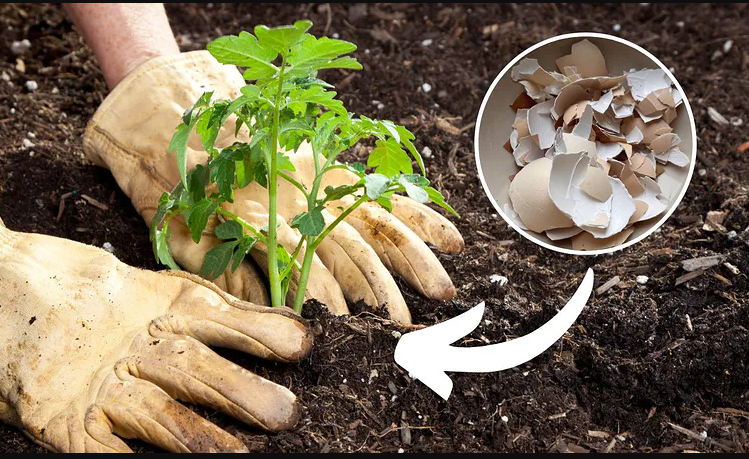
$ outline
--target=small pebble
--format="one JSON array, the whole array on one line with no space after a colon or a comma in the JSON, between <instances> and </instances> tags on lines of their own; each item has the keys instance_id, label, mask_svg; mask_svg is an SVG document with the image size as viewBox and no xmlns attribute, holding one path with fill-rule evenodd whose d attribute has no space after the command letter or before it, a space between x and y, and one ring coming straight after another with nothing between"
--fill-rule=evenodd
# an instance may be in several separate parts
<instances>
[{"instance_id":1,"label":"small pebble","mask_svg":"<svg viewBox=\"0 0 749 459\"><path fill-rule=\"evenodd\" d=\"M644 275L639 275L638 277L637 275L636 282L640 285L646 285L649 279L649 277Z\"/></svg>"},{"instance_id":2,"label":"small pebble","mask_svg":"<svg viewBox=\"0 0 749 459\"><path fill-rule=\"evenodd\" d=\"M29 153L29 157L33 157L35 156L35 152L34 151L30 151Z\"/></svg>"},{"instance_id":3,"label":"small pebble","mask_svg":"<svg viewBox=\"0 0 749 459\"><path fill-rule=\"evenodd\" d=\"M428 83L424 83L421 88L424 93L428 93L432 90L432 86Z\"/></svg>"},{"instance_id":4,"label":"small pebble","mask_svg":"<svg viewBox=\"0 0 749 459\"><path fill-rule=\"evenodd\" d=\"M115 250L114 247L111 243L107 242L105 242L102 247L103 247L104 250L109 253L114 253Z\"/></svg>"},{"instance_id":5,"label":"small pebble","mask_svg":"<svg viewBox=\"0 0 749 459\"><path fill-rule=\"evenodd\" d=\"M347 383L347 379L344 378L343 380L343 384L346 384Z\"/></svg>"},{"instance_id":6,"label":"small pebble","mask_svg":"<svg viewBox=\"0 0 749 459\"><path fill-rule=\"evenodd\" d=\"M437 97L440 99L443 99L449 96L448 92L445 90L440 90L438 93Z\"/></svg>"},{"instance_id":7,"label":"small pebble","mask_svg":"<svg viewBox=\"0 0 749 459\"><path fill-rule=\"evenodd\" d=\"M428 159L432 157L433 155L432 149L427 146L426 146L422 149L421 154L423 157Z\"/></svg>"},{"instance_id":8,"label":"small pebble","mask_svg":"<svg viewBox=\"0 0 749 459\"><path fill-rule=\"evenodd\" d=\"M33 80L28 80L25 85L27 89L31 92L36 91L38 88L38 84L37 82Z\"/></svg>"},{"instance_id":9,"label":"small pebble","mask_svg":"<svg viewBox=\"0 0 749 459\"><path fill-rule=\"evenodd\" d=\"M707 173L706 169L699 169L698 171L698 175L701 177L703 177L707 175Z\"/></svg>"},{"instance_id":10,"label":"small pebble","mask_svg":"<svg viewBox=\"0 0 749 459\"><path fill-rule=\"evenodd\" d=\"M728 54L731 50L733 46L733 40L730 40L730 39L726 41L723 46L723 54Z\"/></svg>"},{"instance_id":11,"label":"small pebble","mask_svg":"<svg viewBox=\"0 0 749 459\"><path fill-rule=\"evenodd\" d=\"M26 138L25 137L22 141L22 145L23 149L33 148L36 145L28 139Z\"/></svg>"},{"instance_id":12,"label":"small pebble","mask_svg":"<svg viewBox=\"0 0 749 459\"><path fill-rule=\"evenodd\" d=\"M36 138L36 137L35 133L31 132L28 132L27 134L29 138Z\"/></svg>"},{"instance_id":13,"label":"small pebble","mask_svg":"<svg viewBox=\"0 0 749 459\"><path fill-rule=\"evenodd\" d=\"M502 415L501 420L506 423L509 422L509 418L507 416L503 416Z\"/></svg>"},{"instance_id":14,"label":"small pebble","mask_svg":"<svg viewBox=\"0 0 749 459\"><path fill-rule=\"evenodd\" d=\"M704 439L706 439L708 437L708 433L706 431L702 431L700 434L700 436Z\"/></svg>"},{"instance_id":15,"label":"small pebble","mask_svg":"<svg viewBox=\"0 0 749 459\"><path fill-rule=\"evenodd\" d=\"M716 50L711 57L711 60L715 61L723 56L723 54L720 50Z\"/></svg>"},{"instance_id":16,"label":"small pebble","mask_svg":"<svg viewBox=\"0 0 749 459\"><path fill-rule=\"evenodd\" d=\"M16 113L16 109L15 108L11 108L10 110L10 114L14 114Z\"/></svg>"},{"instance_id":17,"label":"small pebble","mask_svg":"<svg viewBox=\"0 0 749 459\"><path fill-rule=\"evenodd\" d=\"M619 24L615 24L612 26L612 30L615 32L620 32L621 30L621 25Z\"/></svg>"},{"instance_id":18,"label":"small pebble","mask_svg":"<svg viewBox=\"0 0 749 459\"><path fill-rule=\"evenodd\" d=\"M341 38L339 37L341 36L337 33L333 33L332 36L332 38L337 39Z\"/></svg>"},{"instance_id":19,"label":"small pebble","mask_svg":"<svg viewBox=\"0 0 749 459\"><path fill-rule=\"evenodd\" d=\"M732 230L726 234L729 239L734 239L738 237L738 235L736 231Z\"/></svg>"},{"instance_id":20,"label":"small pebble","mask_svg":"<svg viewBox=\"0 0 749 459\"><path fill-rule=\"evenodd\" d=\"M421 45L425 47L429 47L430 46L433 44L433 40L431 39L426 39L422 41Z\"/></svg>"},{"instance_id":21,"label":"small pebble","mask_svg":"<svg viewBox=\"0 0 749 459\"><path fill-rule=\"evenodd\" d=\"M679 21L676 23L677 27L682 28L686 27L685 26L685 25L684 21Z\"/></svg>"},{"instance_id":22,"label":"small pebble","mask_svg":"<svg viewBox=\"0 0 749 459\"><path fill-rule=\"evenodd\" d=\"M504 276L496 275L498 274L492 274L489 279L492 284L494 284L499 283L500 287L505 286L508 282L508 278Z\"/></svg>"},{"instance_id":23,"label":"small pebble","mask_svg":"<svg viewBox=\"0 0 749 459\"><path fill-rule=\"evenodd\" d=\"M621 435L617 435L616 438L617 440L621 442L625 442L626 440L626 438L625 437Z\"/></svg>"},{"instance_id":24,"label":"small pebble","mask_svg":"<svg viewBox=\"0 0 749 459\"><path fill-rule=\"evenodd\" d=\"M3 81L10 82L11 79L9 75L5 72L4 71L0 77Z\"/></svg>"},{"instance_id":25,"label":"small pebble","mask_svg":"<svg viewBox=\"0 0 749 459\"><path fill-rule=\"evenodd\" d=\"M53 94L59 94L59 89L56 87L54 87L51 92Z\"/></svg>"},{"instance_id":26,"label":"small pebble","mask_svg":"<svg viewBox=\"0 0 749 459\"><path fill-rule=\"evenodd\" d=\"M391 334L395 339L399 339L402 337L402 333L396 330L393 330L391 333Z\"/></svg>"},{"instance_id":27,"label":"small pebble","mask_svg":"<svg viewBox=\"0 0 749 459\"><path fill-rule=\"evenodd\" d=\"M28 39L24 39L24 40L12 42L11 47L11 52L15 55L21 55L25 53L30 49L31 45L30 41Z\"/></svg>"},{"instance_id":28,"label":"small pebble","mask_svg":"<svg viewBox=\"0 0 749 459\"><path fill-rule=\"evenodd\" d=\"M398 450L398 454L404 454L405 452L406 451L402 448L399 448Z\"/></svg>"},{"instance_id":29,"label":"small pebble","mask_svg":"<svg viewBox=\"0 0 749 459\"><path fill-rule=\"evenodd\" d=\"M732 117L730 121L733 126L738 127L743 125L743 119L738 117Z\"/></svg>"},{"instance_id":30,"label":"small pebble","mask_svg":"<svg viewBox=\"0 0 749 459\"><path fill-rule=\"evenodd\" d=\"M383 110L385 108L385 104L381 102L377 104L377 109L379 110Z\"/></svg>"}]
</instances>

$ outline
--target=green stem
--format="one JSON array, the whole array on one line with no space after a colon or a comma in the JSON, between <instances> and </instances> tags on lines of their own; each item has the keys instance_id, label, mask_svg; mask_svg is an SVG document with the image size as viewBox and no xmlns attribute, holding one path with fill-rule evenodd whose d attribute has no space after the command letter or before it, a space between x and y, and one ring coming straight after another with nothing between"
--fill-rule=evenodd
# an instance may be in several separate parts
<instances>
[{"instance_id":1,"label":"green stem","mask_svg":"<svg viewBox=\"0 0 749 459\"><path fill-rule=\"evenodd\" d=\"M315 251L307 247L300 273L300 277L297 286L297 291L294 303L294 310L301 315L305 298L306 288L309 279L311 268L311 266L314 256Z\"/></svg>"},{"instance_id":2,"label":"green stem","mask_svg":"<svg viewBox=\"0 0 749 459\"><path fill-rule=\"evenodd\" d=\"M290 274L294 267L301 270L301 265L296 261L301 250L307 240L307 236L302 236L302 237L297 245L294 252L291 256L291 262L281 274L281 278L284 279Z\"/></svg>"},{"instance_id":3,"label":"green stem","mask_svg":"<svg viewBox=\"0 0 749 459\"><path fill-rule=\"evenodd\" d=\"M368 200L366 194L361 197L353 204L348 208L346 209L311 243L307 250L316 250L320 243L329 235L332 230L362 204Z\"/></svg>"},{"instance_id":4,"label":"green stem","mask_svg":"<svg viewBox=\"0 0 749 459\"><path fill-rule=\"evenodd\" d=\"M268 269L272 307L285 306L281 285L281 281L278 264L277 247L277 189L278 167L278 136L280 120L280 105L283 92L283 83L286 61L287 57L283 56L278 82L278 88L273 109L273 121L271 137L269 145L270 166L268 173L269 211L268 234Z\"/></svg>"},{"instance_id":5,"label":"green stem","mask_svg":"<svg viewBox=\"0 0 749 459\"><path fill-rule=\"evenodd\" d=\"M310 199L307 191L302 184L289 175L282 171L279 171L279 176L280 176L285 180L298 189L302 192L306 199Z\"/></svg>"}]
</instances>

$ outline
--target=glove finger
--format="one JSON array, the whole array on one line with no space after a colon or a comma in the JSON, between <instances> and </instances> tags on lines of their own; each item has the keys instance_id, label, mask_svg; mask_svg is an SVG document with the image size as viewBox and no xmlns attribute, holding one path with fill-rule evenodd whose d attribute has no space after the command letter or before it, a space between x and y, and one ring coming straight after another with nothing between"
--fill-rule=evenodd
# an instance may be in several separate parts
<instances>
[{"instance_id":1,"label":"glove finger","mask_svg":"<svg viewBox=\"0 0 749 459\"><path fill-rule=\"evenodd\" d=\"M343 222L332 230L317 248L316 253L334 276L345 296L352 303L363 301L367 304L374 307L386 307L391 319L403 324L411 324L411 315L400 291L394 279L370 245L349 225ZM329 213L325 212L329 224L334 218Z\"/></svg>"},{"instance_id":2,"label":"glove finger","mask_svg":"<svg viewBox=\"0 0 749 459\"><path fill-rule=\"evenodd\" d=\"M140 356L121 363L121 371L128 371L131 375L155 384L172 397L186 403L205 406L222 412L249 425L269 431L278 431L292 428L299 420L301 411L294 394L284 387L262 378L219 356L204 345L191 338L178 339L163 339L154 345L145 345Z\"/></svg>"},{"instance_id":3,"label":"glove finger","mask_svg":"<svg viewBox=\"0 0 749 459\"><path fill-rule=\"evenodd\" d=\"M391 198L392 204L392 214L400 220L420 238L424 241L435 246L440 252L451 253L461 253L464 248L464 241L462 236L455 226L447 219L436 211L425 205L403 196L395 195Z\"/></svg>"},{"instance_id":4,"label":"glove finger","mask_svg":"<svg viewBox=\"0 0 749 459\"><path fill-rule=\"evenodd\" d=\"M237 298L260 305L270 305L269 293L263 275L254 263L245 261L233 273L229 267L219 278L209 279L221 288ZM174 219L170 225L171 236L169 240L169 245L176 262L184 269L193 273L200 273L206 253L221 243L214 235L204 233L200 242L196 244L192 239L189 229L184 225L180 219ZM154 210L145 210L142 215L148 223L154 215Z\"/></svg>"},{"instance_id":5,"label":"glove finger","mask_svg":"<svg viewBox=\"0 0 749 459\"><path fill-rule=\"evenodd\" d=\"M99 405L93 405L89 409L85 417L84 424L86 433L82 451L77 451L73 448L67 451L71 453L81 452L90 453L132 453L133 451L118 437L112 433L113 426Z\"/></svg>"},{"instance_id":6,"label":"glove finger","mask_svg":"<svg viewBox=\"0 0 749 459\"><path fill-rule=\"evenodd\" d=\"M207 282L195 276L189 276L192 282L185 285L170 309L170 313L154 320L150 326L151 337L167 337L173 334L190 336L207 345L234 349L266 359L287 362L296 362L307 356L312 348L314 340L305 322L296 314L288 308L272 308L254 305L234 299Z\"/></svg>"},{"instance_id":7,"label":"glove finger","mask_svg":"<svg viewBox=\"0 0 749 459\"><path fill-rule=\"evenodd\" d=\"M338 315L348 314L349 310L340 287L333 276L319 258L315 255L312 265L304 299L314 299L324 304L331 313ZM255 227L259 228L268 224L268 215L262 205L254 201L236 199L235 203L227 204L227 210L242 217ZM279 217L279 225L277 231L278 243L286 249L289 253L293 253L300 240L300 235L286 224L284 220ZM267 247L262 244L257 244L250 254L257 264L267 273ZM287 304L293 304L299 277L299 272L295 269L291 279ZM304 249L299 254L299 261L304 255Z\"/></svg>"},{"instance_id":8,"label":"glove finger","mask_svg":"<svg viewBox=\"0 0 749 459\"><path fill-rule=\"evenodd\" d=\"M450 278L437 258L421 239L399 220L379 206L371 203L365 203L349 215L346 220L376 252L387 267L401 276L417 291L427 297L433 299L446 300L452 298L457 294ZM328 209L335 213L340 211L336 209L336 204L331 204Z\"/></svg>"},{"instance_id":9,"label":"glove finger","mask_svg":"<svg viewBox=\"0 0 749 459\"><path fill-rule=\"evenodd\" d=\"M199 416L176 401L152 383L126 375L125 380L113 375L99 397L98 405L111 423L113 433L123 438L141 440L168 451L175 452L194 452L198 453L219 452L229 453L238 452L248 452L244 444L214 424Z\"/></svg>"}]
</instances>

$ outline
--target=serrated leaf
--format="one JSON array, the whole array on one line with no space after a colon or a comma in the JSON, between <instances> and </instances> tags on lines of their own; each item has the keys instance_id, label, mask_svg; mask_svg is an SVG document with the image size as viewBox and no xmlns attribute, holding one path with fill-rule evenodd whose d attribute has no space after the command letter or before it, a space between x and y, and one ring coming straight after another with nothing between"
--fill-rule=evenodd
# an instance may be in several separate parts
<instances>
[{"instance_id":1,"label":"serrated leaf","mask_svg":"<svg viewBox=\"0 0 749 459\"><path fill-rule=\"evenodd\" d=\"M290 223L291 227L299 230L302 235L314 237L322 233L325 227L325 220L320 208L316 208L306 212L300 213L293 218Z\"/></svg>"},{"instance_id":2,"label":"serrated leaf","mask_svg":"<svg viewBox=\"0 0 749 459\"><path fill-rule=\"evenodd\" d=\"M160 230L156 230L154 236L154 249L157 257L157 261L173 270L181 270L173 258L167 239L167 233Z\"/></svg>"},{"instance_id":3,"label":"serrated leaf","mask_svg":"<svg viewBox=\"0 0 749 459\"><path fill-rule=\"evenodd\" d=\"M347 116L347 113L341 101L334 98L338 94L333 91L329 91L322 87L318 86L314 86L307 89L302 89L298 88L289 92L289 102L285 103L283 107L292 109L295 113L300 114L306 112L306 104L313 104L321 106L342 116Z\"/></svg>"},{"instance_id":4,"label":"serrated leaf","mask_svg":"<svg viewBox=\"0 0 749 459\"><path fill-rule=\"evenodd\" d=\"M233 220L229 220L215 227L214 233L217 238L224 240L239 240L243 239L244 235L244 231L242 226L237 222Z\"/></svg>"},{"instance_id":5,"label":"serrated leaf","mask_svg":"<svg viewBox=\"0 0 749 459\"><path fill-rule=\"evenodd\" d=\"M364 164L360 163L356 162L358 163L353 163L348 165L349 170L350 170L355 173L361 177L366 171L366 167Z\"/></svg>"},{"instance_id":6,"label":"serrated leaf","mask_svg":"<svg viewBox=\"0 0 749 459\"><path fill-rule=\"evenodd\" d=\"M265 158L261 148L257 146L250 148L250 155L245 155L243 161L236 163L236 168L238 186L242 189L254 181L258 182L262 186L267 188L267 170L265 162Z\"/></svg>"},{"instance_id":7,"label":"serrated leaf","mask_svg":"<svg viewBox=\"0 0 749 459\"><path fill-rule=\"evenodd\" d=\"M231 261L234 249L241 243L238 241L232 241L218 245L206 253L203 264L201 268L201 276L213 281L225 272Z\"/></svg>"},{"instance_id":8,"label":"serrated leaf","mask_svg":"<svg viewBox=\"0 0 749 459\"><path fill-rule=\"evenodd\" d=\"M207 46L208 50L220 63L234 65L248 68L244 75L246 80L254 80L271 77L276 74L278 68L272 64L278 54L276 50L262 46L258 41L256 37L247 32L240 32L239 36L227 36L221 37L211 42Z\"/></svg>"},{"instance_id":9,"label":"serrated leaf","mask_svg":"<svg viewBox=\"0 0 749 459\"><path fill-rule=\"evenodd\" d=\"M342 40L333 39L325 37L317 38L307 34L301 41L299 45L294 48L288 59L292 67L288 74L291 76L306 76L330 64L341 56L352 52L357 49L356 45ZM343 65L351 65L347 60Z\"/></svg>"},{"instance_id":10,"label":"serrated leaf","mask_svg":"<svg viewBox=\"0 0 749 459\"><path fill-rule=\"evenodd\" d=\"M412 174L413 170L410 158L395 139L390 138L386 141L378 140L368 159L368 166L375 168L376 172L391 178L398 176L402 173L408 174Z\"/></svg>"},{"instance_id":11,"label":"serrated leaf","mask_svg":"<svg viewBox=\"0 0 749 459\"><path fill-rule=\"evenodd\" d=\"M388 190L390 183L390 179L384 175L375 173L376 174L371 174L364 177L365 185L365 192L368 198L372 200L375 200Z\"/></svg>"},{"instance_id":12,"label":"serrated leaf","mask_svg":"<svg viewBox=\"0 0 749 459\"><path fill-rule=\"evenodd\" d=\"M187 182L187 145L192 127L192 125L180 124L173 136L169 145L168 151L176 154L177 165L181 180L185 187L189 189Z\"/></svg>"},{"instance_id":13,"label":"serrated leaf","mask_svg":"<svg viewBox=\"0 0 749 459\"><path fill-rule=\"evenodd\" d=\"M200 242L203 233L207 225L209 218L213 215L217 208L217 204L211 200L205 199L194 204L186 214L186 220L192 236L193 241L196 243Z\"/></svg>"},{"instance_id":14,"label":"serrated leaf","mask_svg":"<svg viewBox=\"0 0 749 459\"><path fill-rule=\"evenodd\" d=\"M402 179L407 181L412 184L419 187L425 187L430 185L430 181L426 178L418 174L403 174Z\"/></svg>"},{"instance_id":15,"label":"serrated leaf","mask_svg":"<svg viewBox=\"0 0 749 459\"><path fill-rule=\"evenodd\" d=\"M443 195L437 190L431 187L428 187L424 189L428 195L430 200L434 203L446 210L458 218L459 216L457 213L444 199Z\"/></svg>"},{"instance_id":16,"label":"serrated leaf","mask_svg":"<svg viewBox=\"0 0 749 459\"><path fill-rule=\"evenodd\" d=\"M335 201L352 194L361 187L357 184L355 185L342 185L335 187L327 186L324 191L326 195L325 202Z\"/></svg>"},{"instance_id":17,"label":"serrated leaf","mask_svg":"<svg viewBox=\"0 0 749 459\"><path fill-rule=\"evenodd\" d=\"M413 144L415 137L408 129L402 126L395 126L400 138L400 142L406 149L417 163L421 171L422 175L426 175L426 173L423 159L421 155L418 151Z\"/></svg>"},{"instance_id":18,"label":"serrated leaf","mask_svg":"<svg viewBox=\"0 0 749 459\"><path fill-rule=\"evenodd\" d=\"M296 168L295 167L288 156L283 153L279 151L277 154L277 169L280 171L288 171L295 172Z\"/></svg>"},{"instance_id":19,"label":"serrated leaf","mask_svg":"<svg viewBox=\"0 0 749 459\"><path fill-rule=\"evenodd\" d=\"M429 198L428 194L424 189L420 187L415 185L405 178L407 176L400 176L399 182L404 188L409 197L415 201L423 204L429 202Z\"/></svg>"},{"instance_id":20,"label":"serrated leaf","mask_svg":"<svg viewBox=\"0 0 749 459\"><path fill-rule=\"evenodd\" d=\"M202 165L198 165L187 174L187 181L189 185L189 202L186 204L192 204L203 200L206 196L205 190L210 181L210 170Z\"/></svg>"},{"instance_id":21,"label":"serrated leaf","mask_svg":"<svg viewBox=\"0 0 749 459\"><path fill-rule=\"evenodd\" d=\"M390 198L383 195L384 196L379 196L375 201L389 212L392 212L392 203Z\"/></svg>"},{"instance_id":22,"label":"serrated leaf","mask_svg":"<svg viewBox=\"0 0 749 459\"><path fill-rule=\"evenodd\" d=\"M282 55L286 55L288 52L313 25L311 21L307 20L297 21L294 25L271 28L263 25L256 26L254 30L260 44L267 49L271 49Z\"/></svg>"},{"instance_id":23,"label":"serrated leaf","mask_svg":"<svg viewBox=\"0 0 749 459\"><path fill-rule=\"evenodd\" d=\"M232 257L233 261L232 266L232 273L236 271L239 267L242 262L258 240L259 239L249 236L245 236L241 241L237 249L234 253Z\"/></svg>"}]
</instances>

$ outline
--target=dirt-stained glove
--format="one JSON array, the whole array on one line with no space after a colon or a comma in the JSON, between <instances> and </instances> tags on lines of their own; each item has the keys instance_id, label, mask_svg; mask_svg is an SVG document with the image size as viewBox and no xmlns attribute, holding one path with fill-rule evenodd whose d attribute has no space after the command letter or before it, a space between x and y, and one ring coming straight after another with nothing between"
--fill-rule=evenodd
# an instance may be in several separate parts
<instances>
[{"instance_id":1,"label":"dirt-stained glove","mask_svg":"<svg viewBox=\"0 0 749 459\"><path fill-rule=\"evenodd\" d=\"M245 82L236 68L219 64L206 50L151 60L137 68L116 87L96 112L84 135L84 149L94 162L110 169L121 188L130 198L147 223L153 218L161 193L172 190L180 180L174 154L167 152L171 137L183 114L204 92L214 91L213 98L236 98ZM403 276L416 290L431 298L448 299L455 295L455 289L448 275L424 241L434 244L439 249L456 253L463 249L463 239L452 224L430 208L403 197L394 199L392 215L372 205L364 206L348 218L317 249L306 296L324 302L332 312L341 314L348 311L344 297L353 302L362 300L372 306L387 306L391 319L410 324L410 316L404 300L388 268ZM177 262L189 271L198 272L206 252L218 242L212 235L206 235L200 245L193 244L186 226L177 224L173 230L170 246ZM228 209L257 227L267 226L267 191L255 183L236 192L234 204L225 204ZM260 297L261 284L256 271L247 263L236 274L226 273L217 283L234 295L257 303L268 299ZM285 223L298 212L296 190L279 180L282 189L279 193L279 242L292 251L301 237ZM193 134L188 145L188 169L207 161L198 136ZM217 145L228 145L237 140L249 141L244 130L236 140L232 129L225 129L219 134ZM264 267L265 254L256 249L251 254ZM294 163L305 161L292 152L289 156ZM350 179L339 175L330 182ZM292 279L291 299L295 287Z\"/></svg>"},{"instance_id":2,"label":"dirt-stained glove","mask_svg":"<svg viewBox=\"0 0 749 459\"><path fill-rule=\"evenodd\" d=\"M236 299L204 279L182 272L158 273L131 268L103 250L53 237L12 232L0 224L0 420L21 428L32 440L56 452L127 452L131 449L120 439L139 439L173 452L241 452L247 450L240 441L174 400L204 405L257 427L273 431L290 428L299 420L299 409L294 395L285 388L257 376L215 354L207 346L232 348L268 359L286 362L296 361L308 354L313 340L305 324L289 309L256 306Z\"/></svg>"}]
</instances>

